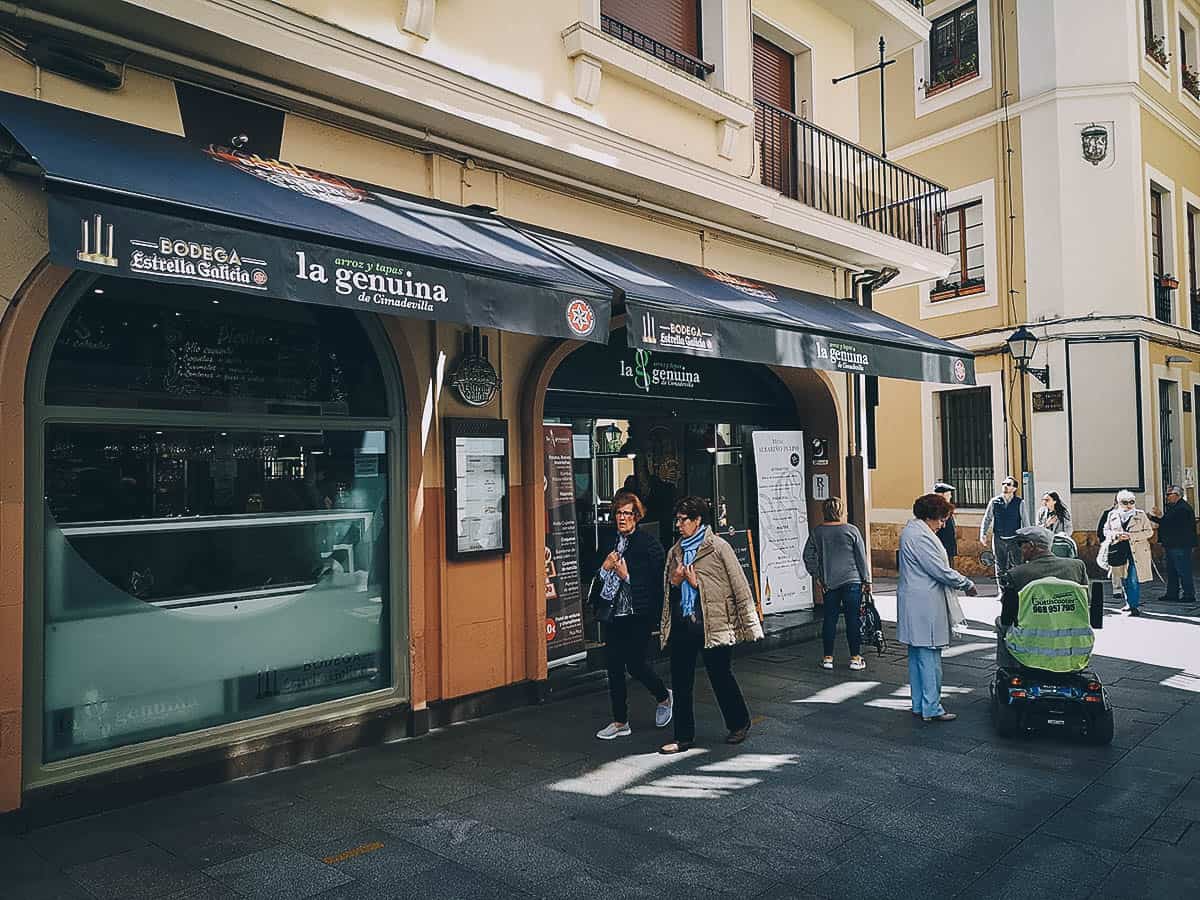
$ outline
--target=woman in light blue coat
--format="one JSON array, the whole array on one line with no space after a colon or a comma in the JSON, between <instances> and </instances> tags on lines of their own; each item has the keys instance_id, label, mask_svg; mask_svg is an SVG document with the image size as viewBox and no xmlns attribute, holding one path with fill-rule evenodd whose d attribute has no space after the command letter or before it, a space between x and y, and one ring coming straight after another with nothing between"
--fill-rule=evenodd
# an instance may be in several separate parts
<instances>
[{"instance_id":1,"label":"woman in light blue coat","mask_svg":"<svg viewBox=\"0 0 1200 900\"><path fill-rule=\"evenodd\" d=\"M953 506L940 494L928 494L917 499L913 507L914 518L903 529L899 544L899 565L897 639L907 645L913 716L921 716L925 722L949 722L958 716L946 711L940 701L942 678L941 653L950 643L953 611L955 620L960 617L955 590L974 596L978 592L971 581L950 567L944 546L937 538L937 533L953 513Z\"/></svg>"}]
</instances>

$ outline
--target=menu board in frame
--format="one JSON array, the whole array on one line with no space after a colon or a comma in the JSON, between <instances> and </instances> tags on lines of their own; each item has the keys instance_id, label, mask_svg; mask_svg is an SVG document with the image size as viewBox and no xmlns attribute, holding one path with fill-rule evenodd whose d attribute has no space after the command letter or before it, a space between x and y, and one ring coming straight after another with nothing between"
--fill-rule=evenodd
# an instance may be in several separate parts
<instances>
[{"instance_id":1,"label":"menu board in frame","mask_svg":"<svg viewBox=\"0 0 1200 900\"><path fill-rule=\"evenodd\" d=\"M447 545L449 558L462 559L491 554L506 554L510 548L508 459L508 420L445 418L443 422L446 470L445 485L447 508Z\"/></svg>"}]
</instances>

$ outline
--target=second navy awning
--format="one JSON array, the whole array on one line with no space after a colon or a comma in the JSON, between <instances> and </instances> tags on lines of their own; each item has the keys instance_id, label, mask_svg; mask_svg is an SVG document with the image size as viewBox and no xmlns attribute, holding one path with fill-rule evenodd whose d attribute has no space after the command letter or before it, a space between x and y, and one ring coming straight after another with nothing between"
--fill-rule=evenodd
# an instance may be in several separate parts
<instances>
[{"instance_id":1,"label":"second navy awning","mask_svg":"<svg viewBox=\"0 0 1200 900\"><path fill-rule=\"evenodd\" d=\"M225 289L388 314L459 322L529 334L606 342L613 290L497 217L392 191L234 149L197 146L180 137L0 91L0 125L44 173L47 188L51 262L87 271Z\"/></svg>"},{"instance_id":2,"label":"second navy awning","mask_svg":"<svg viewBox=\"0 0 1200 900\"><path fill-rule=\"evenodd\" d=\"M732 359L793 367L811 368L938 383L975 384L974 357L969 351L848 300L840 300L789 287L761 283L742 276L670 260L585 239L521 226L531 235L619 291L623 297L628 342L631 347L702 357Z\"/></svg>"}]
</instances>

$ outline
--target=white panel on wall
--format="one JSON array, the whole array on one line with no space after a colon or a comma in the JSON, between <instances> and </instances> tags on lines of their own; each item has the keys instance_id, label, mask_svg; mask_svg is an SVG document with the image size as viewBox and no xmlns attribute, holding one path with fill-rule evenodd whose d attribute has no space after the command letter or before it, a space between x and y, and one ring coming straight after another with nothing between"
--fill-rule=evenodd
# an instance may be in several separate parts
<instances>
[{"instance_id":1,"label":"white panel on wall","mask_svg":"<svg viewBox=\"0 0 1200 900\"><path fill-rule=\"evenodd\" d=\"M1131 489L1139 491L1142 480L1141 453L1141 417L1139 403L1138 349L1136 341L1119 340L1068 342L1070 444L1072 487L1074 491Z\"/></svg>"}]
</instances>

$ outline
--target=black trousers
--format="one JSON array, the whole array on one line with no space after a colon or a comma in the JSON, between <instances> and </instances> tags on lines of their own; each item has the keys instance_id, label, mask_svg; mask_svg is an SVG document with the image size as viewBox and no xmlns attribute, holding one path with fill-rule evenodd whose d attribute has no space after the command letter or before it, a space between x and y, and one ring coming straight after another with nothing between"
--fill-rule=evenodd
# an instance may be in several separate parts
<instances>
[{"instance_id":1,"label":"black trousers","mask_svg":"<svg viewBox=\"0 0 1200 900\"><path fill-rule=\"evenodd\" d=\"M672 687L674 694L674 736L677 741L692 742L695 738L694 688L697 652L701 655L708 677L728 730L734 731L750 725L750 713L732 671L733 647L728 645L703 650L703 635L692 635L681 623L674 622L672 628L669 644Z\"/></svg>"},{"instance_id":2,"label":"black trousers","mask_svg":"<svg viewBox=\"0 0 1200 900\"><path fill-rule=\"evenodd\" d=\"M616 617L604 627L608 679L613 721L623 723L628 722L627 692L625 675L626 671L649 690L657 702L664 702L668 697L668 689L649 663L647 652L647 644L655 624L650 617L631 615Z\"/></svg>"}]
</instances>

